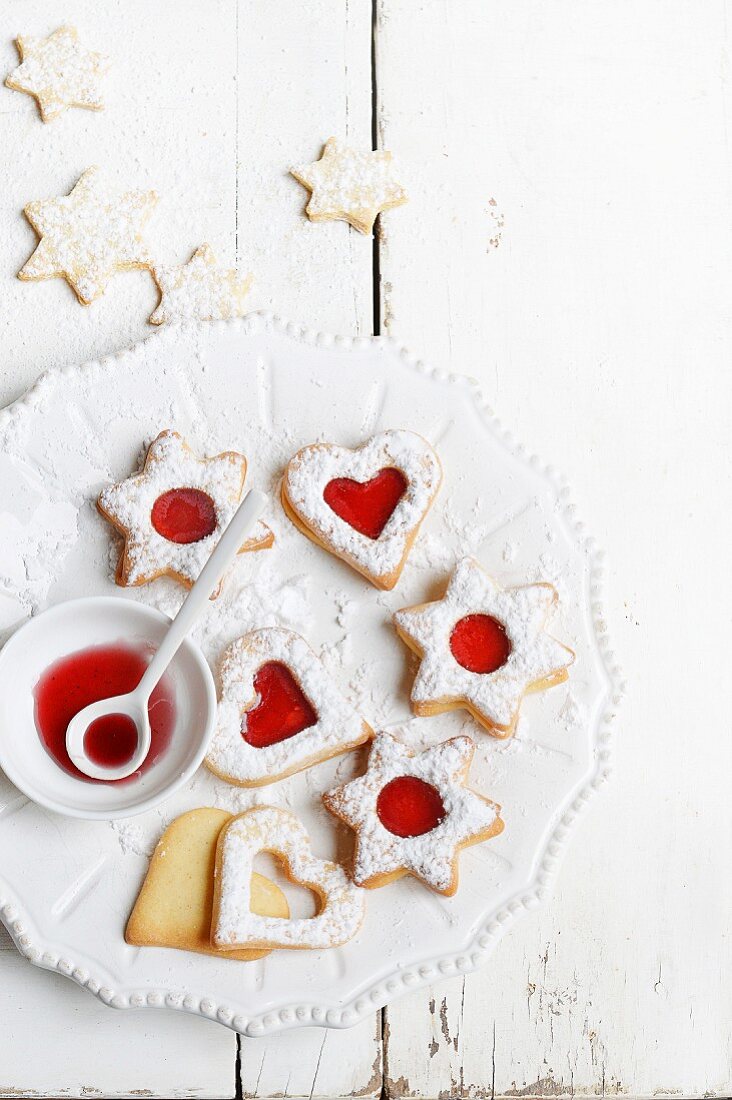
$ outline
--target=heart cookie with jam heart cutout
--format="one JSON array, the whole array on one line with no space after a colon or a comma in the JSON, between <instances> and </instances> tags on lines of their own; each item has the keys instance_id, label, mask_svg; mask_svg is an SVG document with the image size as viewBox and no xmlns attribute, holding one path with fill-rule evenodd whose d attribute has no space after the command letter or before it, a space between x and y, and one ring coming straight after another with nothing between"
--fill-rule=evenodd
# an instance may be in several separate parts
<instances>
[{"instance_id":1,"label":"heart cookie with jam heart cutout","mask_svg":"<svg viewBox=\"0 0 732 1100\"><path fill-rule=\"evenodd\" d=\"M253 787L271 783L363 744L372 736L372 730L341 693L321 662L302 637L283 628L262 628L238 639L225 650L221 668L221 691L216 728L206 760L209 769L226 781L239 786Z\"/></svg>"},{"instance_id":2,"label":"heart cookie with jam heart cutout","mask_svg":"<svg viewBox=\"0 0 732 1100\"><path fill-rule=\"evenodd\" d=\"M258 806L236 817L222 830L217 847L215 887L211 940L217 950L322 949L339 946L352 938L362 923L365 905L363 892L351 883L341 865L314 857L305 827L293 813L276 807ZM293 882L312 890L319 900L318 914L307 918L270 917L252 911L251 882L254 856L263 851L271 853L282 860L286 876Z\"/></svg>"},{"instance_id":3,"label":"heart cookie with jam heart cutout","mask_svg":"<svg viewBox=\"0 0 732 1100\"><path fill-rule=\"evenodd\" d=\"M404 430L388 430L375 435L356 451L324 442L302 448L290 461L284 475L281 492L284 509L296 526L314 542L347 562L380 589L392 589L397 582L424 518L432 504L441 484L442 472L438 456L428 442L416 433Z\"/></svg>"}]
</instances>

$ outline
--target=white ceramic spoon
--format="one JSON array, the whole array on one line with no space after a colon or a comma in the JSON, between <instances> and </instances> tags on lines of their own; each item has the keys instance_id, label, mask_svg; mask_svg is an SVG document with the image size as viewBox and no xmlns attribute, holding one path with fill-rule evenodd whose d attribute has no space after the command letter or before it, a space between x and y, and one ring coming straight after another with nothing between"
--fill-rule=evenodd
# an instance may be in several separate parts
<instances>
[{"instance_id":1,"label":"white ceramic spoon","mask_svg":"<svg viewBox=\"0 0 732 1100\"><path fill-rule=\"evenodd\" d=\"M204 609L230 563L238 552L246 535L260 517L267 499L262 493L252 489L245 497L223 533L218 543L169 628L137 687L130 693L98 701L87 706L71 720L66 733L66 745L69 756L78 769L91 778L111 781L124 779L139 769L150 751L151 733L148 710L149 699L177 651ZM111 715L123 715L131 719L137 729L137 745L130 759L118 768L95 763L86 753L85 738L90 725L99 719Z\"/></svg>"}]
</instances>

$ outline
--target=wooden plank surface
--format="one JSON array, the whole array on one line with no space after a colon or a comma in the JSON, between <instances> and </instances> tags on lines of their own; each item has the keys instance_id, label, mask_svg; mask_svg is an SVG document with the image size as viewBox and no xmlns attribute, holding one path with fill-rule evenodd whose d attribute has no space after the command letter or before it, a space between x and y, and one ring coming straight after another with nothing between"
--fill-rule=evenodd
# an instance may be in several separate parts
<instances>
[{"instance_id":1,"label":"wooden plank surface","mask_svg":"<svg viewBox=\"0 0 732 1100\"><path fill-rule=\"evenodd\" d=\"M394 1097L726 1096L732 1094L729 914L730 823L725 778L732 762L724 724L732 702L724 643L731 610L718 582L727 572L731 462L728 439L730 335L729 266L731 246L726 3L676 0L569 0L557 6L537 0L375 0L379 143L396 152L411 194L410 204L383 217L379 253L381 325L438 364L477 377L501 415L523 440L568 472L588 525L608 551L611 624L631 685L618 730L618 777L591 808L571 848L551 902L512 929L484 972L413 994L372 1019L350 1032L309 1031L242 1043L223 1029L178 1013L112 1014L66 980L28 968L0 932L0 1096L34 1095L332 1097L386 1093ZM14 67L13 33L44 33L67 21L116 61L106 114L73 113L44 128L30 100L0 87L0 347L0 404L18 394L41 370L110 352L145 335L156 294L143 273L120 276L92 309L82 310L64 283L22 284L13 277L35 242L19 211L29 199L62 193L90 163L103 163L121 185L157 187L162 198L149 235L165 259L182 260L203 240L256 275L250 302L327 329L368 333L372 323L372 244L340 224L312 226L301 216L306 195L287 174L289 164L314 158L330 133L368 145L371 119L371 5L353 0L224 0L92 5L89 0L5 0L0 66Z\"/></svg>"},{"instance_id":2,"label":"wooden plank surface","mask_svg":"<svg viewBox=\"0 0 732 1100\"><path fill-rule=\"evenodd\" d=\"M71 112L52 125L42 126L31 99L0 87L0 147L13 153L12 162L0 166L0 342L3 352L0 405L18 394L43 370L109 353L150 333L147 318L158 300L150 279L141 271L118 277L94 306L83 310L62 280L37 285L18 282L14 275L34 246L34 235L19 211L30 199L64 193L88 164L104 164L121 186L154 186L161 198L148 237L164 259L181 263L200 242L208 240L222 259L255 273L251 308L271 308L332 331L367 332L372 328L372 241L349 233L344 225L313 226L302 216L307 194L288 174L290 164L316 158L331 132L368 145L371 129L370 10L338 0L280 3L276 19L266 0L216 0L210 4L133 0L113 6L70 0L61 14L51 0L9 0L3 7L4 38L0 42L0 69L7 72L17 63L12 34L51 32L61 21L76 24L89 45L113 56L115 64L105 113ZM176 1014L113 1014L66 980L33 970L10 949L0 951L0 1095L65 1095L233 1096L238 1087L252 1096L377 1094L381 1087L377 1017L338 1035L313 1031L243 1044L237 1060L237 1037L204 1021Z\"/></svg>"},{"instance_id":3,"label":"wooden plank surface","mask_svg":"<svg viewBox=\"0 0 732 1100\"><path fill-rule=\"evenodd\" d=\"M589 527L608 551L611 624L631 685L618 728L618 778L593 806L574 840L553 902L512 929L483 973L414 994L388 1008L385 1065L390 1096L728 1096L732 1091L730 970L730 821L727 786L732 755L719 721L731 702L725 643L732 608L721 588L730 529L729 373L730 166L726 132L731 92L720 58L726 49L725 5L678 2L510 3L404 4L381 0L377 42L381 143L399 153L412 172L412 202L383 220L380 266L387 328L448 369L476 375L507 425L569 475Z\"/></svg>"}]
</instances>

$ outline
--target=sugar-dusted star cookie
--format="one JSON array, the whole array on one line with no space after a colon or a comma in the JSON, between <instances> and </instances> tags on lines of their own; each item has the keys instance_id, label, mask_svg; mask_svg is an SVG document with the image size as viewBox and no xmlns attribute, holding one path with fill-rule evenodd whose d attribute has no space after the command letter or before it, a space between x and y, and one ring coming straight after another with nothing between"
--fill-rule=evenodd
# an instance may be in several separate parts
<instances>
[{"instance_id":1,"label":"sugar-dusted star cookie","mask_svg":"<svg viewBox=\"0 0 732 1100\"><path fill-rule=\"evenodd\" d=\"M208 244L203 244L194 253L191 259L184 265L154 265L152 272L161 294L161 301L149 319L152 324L158 325L169 322L201 320L209 321L241 316L245 314L244 301L253 280L250 275L242 276L234 269L224 269L218 265L212 249Z\"/></svg>"},{"instance_id":2,"label":"sugar-dusted star cookie","mask_svg":"<svg viewBox=\"0 0 732 1100\"><path fill-rule=\"evenodd\" d=\"M170 576L189 588L193 585L240 503L248 463L243 455L232 451L200 460L176 431L164 430L149 447L142 472L103 490L97 501L98 510L124 537L124 546L117 569L116 580L120 586L140 586L161 576ZM241 547L240 552L264 549L272 545L274 538L272 531L260 521L254 533Z\"/></svg>"},{"instance_id":3,"label":"sugar-dusted star cookie","mask_svg":"<svg viewBox=\"0 0 732 1100\"><path fill-rule=\"evenodd\" d=\"M522 698L526 692L542 690L564 681L575 654L543 630L558 596L551 584L539 583L502 590L474 559L466 557L458 563L442 600L401 610L393 615L397 631L407 645L422 658L411 696L414 713L426 716L464 707L494 736L503 737L513 734Z\"/></svg>"},{"instance_id":4,"label":"sugar-dusted star cookie","mask_svg":"<svg viewBox=\"0 0 732 1100\"><path fill-rule=\"evenodd\" d=\"M379 213L407 202L407 195L404 189L393 177L392 154L386 151L358 151L339 143L336 138L331 137L324 147L321 159L311 164L291 168L291 174L312 193L305 211L311 221L344 220L363 234L371 233L376 218Z\"/></svg>"},{"instance_id":5,"label":"sugar-dusted star cookie","mask_svg":"<svg viewBox=\"0 0 732 1100\"><path fill-rule=\"evenodd\" d=\"M366 774L322 795L328 810L355 830L357 835L352 878L357 885L372 888L383 886L407 874L411 874L439 893L450 896L456 892L458 883L458 854L461 849L498 835L505 827L499 815L500 807L464 786L475 749L474 742L467 736L456 737L414 754L393 735L381 732L373 742Z\"/></svg>"},{"instance_id":6,"label":"sugar-dusted star cookie","mask_svg":"<svg viewBox=\"0 0 732 1100\"><path fill-rule=\"evenodd\" d=\"M101 54L87 50L79 41L75 27L63 26L46 38L31 36L17 36L16 43L21 63L5 80L7 87L33 96L38 102L43 121L48 122L57 117L71 106L100 111L104 105L101 93L103 79L110 67L110 60Z\"/></svg>"},{"instance_id":7,"label":"sugar-dusted star cookie","mask_svg":"<svg viewBox=\"0 0 732 1100\"><path fill-rule=\"evenodd\" d=\"M116 195L110 191L98 167L92 167L84 172L68 196L30 202L23 211L40 239L35 251L18 274L19 279L32 281L58 277L66 278L83 304L89 304L103 293L110 278L116 271L149 267L152 263L142 232L157 202L155 191L131 191Z\"/></svg>"}]
</instances>

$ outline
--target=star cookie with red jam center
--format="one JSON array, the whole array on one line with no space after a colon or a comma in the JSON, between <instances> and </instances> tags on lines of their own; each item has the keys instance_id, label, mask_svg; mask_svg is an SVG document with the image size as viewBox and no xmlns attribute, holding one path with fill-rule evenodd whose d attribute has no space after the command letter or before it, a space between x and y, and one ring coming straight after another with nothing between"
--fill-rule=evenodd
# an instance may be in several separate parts
<instances>
[{"instance_id":1,"label":"star cookie with red jam center","mask_svg":"<svg viewBox=\"0 0 732 1100\"><path fill-rule=\"evenodd\" d=\"M458 563L442 600L401 610L393 615L399 637L422 659L411 693L412 707L417 715L428 716L465 707L494 737L509 737L514 731L522 698L528 692L543 690L568 679L567 667L574 661L574 652L543 631L549 615L558 599L554 586L543 582L503 590L474 559L466 557Z\"/></svg>"},{"instance_id":2,"label":"star cookie with red jam center","mask_svg":"<svg viewBox=\"0 0 732 1100\"><path fill-rule=\"evenodd\" d=\"M352 828L357 835L352 877L356 885L368 888L381 887L407 874L413 875L438 893L451 897L456 892L458 883L458 857L461 849L498 835L504 828L499 806L464 786L476 746L470 737L458 736L414 754L398 739L382 731L373 742L366 774L322 795L326 808Z\"/></svg>"},{"instance_id":3,"label":"star cookie with red jam center","mask_svg":"<svg viewBox=\"0 0 732 1100\"><path fill-rule=\"evenodd\" d=\"M407 430L387 430L377 434L355 450L329 443L317 443L303 448L289 461L282 483L281 496L284 509L295 525L314 542L347 562L380 589L391 589L397 583L421 524L440 487L442 472L438 456L429 443L418 434Z\"/></svg>"},{"instance_id":4,"label":"star cookie with red jam center","mask_svg":"<svg viewBox=\"0 0 732 1100\"><path fill-rule=\"evenodd\" d=\"M241 501L247 466L245 456L232 451L200 460L176 431L165 430L151 443L142 472L103 490L97 501L98 510L123 536L124 544L115 579L120 586L139 586L162 576L173 577L188 588L194 584ZM244 542L239 553L270 547L274 540L273 532L260 521L251 537Z\"/></svg>"}]
</instances>

